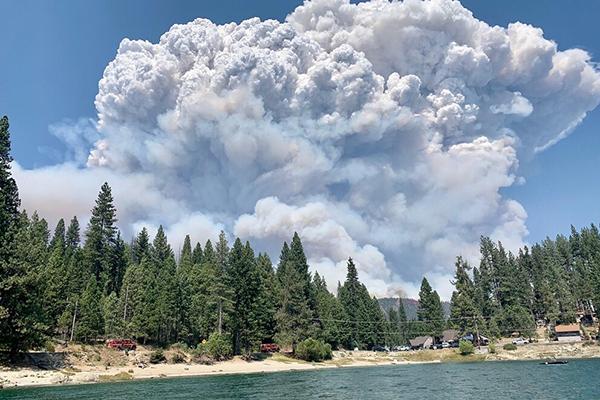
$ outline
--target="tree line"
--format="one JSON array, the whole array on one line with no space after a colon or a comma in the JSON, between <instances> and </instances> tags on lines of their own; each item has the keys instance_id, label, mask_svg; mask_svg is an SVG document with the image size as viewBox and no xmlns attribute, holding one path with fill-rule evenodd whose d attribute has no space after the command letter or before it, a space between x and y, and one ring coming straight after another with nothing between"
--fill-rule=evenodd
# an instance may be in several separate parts
<instances>
[{"instance_id":1,"label":"tree line","mask_svg":"<svg viewBox=\"0 0 600 400\"><path fill-rule=\"evenodd\" d=\"M42 347L48 338L84 341L105 337L132 337L142 342L160 345L183 342L193 345L215 333L228 339L235 354L249 353L265 342L278 342L282 347L291 349L306 338L315 338L335 346L372 346L378 339L376 334L363 332L358 324L349 321L368 321L384 326L385 316L377 301L359 281L353 259L348 259L348 279L339 286L337 297L327 290L326 281L316 273L311 275L300 237L295 232L290 243L284 242L277 265L273 265L267 254L255 252L249 242L242 242L238 237L231 245L222 231L217 241L192 244L189 235L185 237L181 251L176 256L161 225L152 239L145 227L128 244L117 229L117 212L108 183L101 187L88 224L83 233L76 216L67 223L61 218L51 235L47 222L35 212L30 215L20 207L17 185L11 174L10 136L8 118L0 119L0 348L13 352Z\"/></svg>"},{"instance_id":2,"label":"tree line","mask_svg":"<svg viewBox=\"0 0 600 400\"><path fill-rule=\"evenodd\" d=\"M593 224L578 231L572 226L570 236L558 235L554 240L547 238L539 243L518 250L517 255L505 250L501 243L495 243L486 237L482 237L480 246L481 260L478 267L473 268L459 256L456 261L455 288L451 302L451 324L466 332L478 329L492 336L510 335L513 331L532 336L536 324L552 326L577 322L579 317L587 318L590 323L596 313L595 306L600 300L600 231Z\"/></svg>"},{"instance_id":3,"label":"tree line","mask_svg":"<svg viewBox=\"0 0 600 400\"><path fill-rule=\"evenodd\" d=\"M83 232L76 217L59 221L51 235L47 222L35 212L31 215L21 209L17 185L11 174L9 120L4 116L0 121L0 349L15 352L42 347L48 338L87 341L108 337L130 337L145 343L161 345L182 342L194 345L216 333L229 342L234 354L246 354L256 350L261 343L275 342L288 349L308 338L318 339L336 348L372 348L376 345L399 345L418 335L441 337L443 329L455 328L464 333L476 332L494 336L507 335L515 331L531 335L537 320L549 324L574 322L578 313L593 313L600 293L600 234L594 225L564 236L520 249L516 255L483 236L481 240L481 262L474 269L461 257L457 258L450 318L445 317L439 295L424 277L421 285L417 321L408 321L401 301L385 311L359 280L357 269L352 259L348 259L346 280L338 284L336 296L330 292L324 279L317 273L311 274L300 236L294 232L289 244L285 242L275 266L266 253L256 253L250 244L237 238L230 244L222 231L216 242L193 243L187 235L178 254L172 249L162 225L153 238L145 227L129 242L124 241L117 227L117 213L109 184L102 184L88 223Z\"/></svg>"}]
</instances>

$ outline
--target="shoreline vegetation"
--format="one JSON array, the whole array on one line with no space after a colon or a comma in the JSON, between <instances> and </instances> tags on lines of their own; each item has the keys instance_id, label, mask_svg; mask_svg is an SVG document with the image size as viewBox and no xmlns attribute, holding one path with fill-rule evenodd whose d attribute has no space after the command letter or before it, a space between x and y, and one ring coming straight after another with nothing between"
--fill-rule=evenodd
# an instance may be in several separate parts
<instances>
[{"instance_id":1,"label":"shoreline vegetation","mask_svg":"<svg viewBox=\"0 0 600 400\"><path fill-rule=\"evenodd\" d=\"M416 319L408 318L400 297L384 306L360 280L360 271L371 267L366 261L347 259L347 274L334 291L310 265L300 236L294 231L290 242L284 242L277 262L239 238L232 240L222 230L217 241L207 240L204 246L185 236L181 250L174 251L161 225L153 236L146 228L124 239L117 225L117 209L108 183L103 183L83 233L75 216L67 223L60 218L52 234L48 222L34 211L31 215L21 208L17 184L12 177L8 118L0 118L0 348L9 368L0 371L0 383L5 386L63 383L106 382L150 377L279 371L298 369L403 363L478 360L600 357L600 347L589 340L598 338L596 305L600 303L600 231L595 225L555 237L514 252L482 235L479 262L476 266L457 256L448 316L437 291L423 276L417 302ZM102 340L134 340L141 346L126 356L99 344ZM266 345L294 353L293 358L278 355L255 362L247 361ZM369 350L400 349L410 343L412 348L458 344L460 348L392 353L374 353ZM561 331L565 333L584 340L583 344L551 344ZM506 342L510 336L523 343L534 337L540 341L522 348ZM477 349L473 346L497 341L496 345ZM352 352L331 351L338 349L358 349ZM315 364L298 360L325 361ZM46 358L42 367L37 357Z\"/></svg>"},{"instance_id":2,"label":"shoreline vegetation","mask_svg":"<svg viewBox=\"0 0 600 400\"><path fill-rule=\"evenodd\" d=\"M503 342L510 343L509 339L497 343L495 353L490 353L488 347L477 348L474 354L462 356L457 349L423 350L400 352L346 351L335 351L333 359L320 362L307 362L278 353L271 355L262 355L262 359L248 361L238 356L230 360L206 364L191 362L191 354L184 354L183 362L175 363L168 361L155 364L148 363L154 348L140 346L137 351L128 354L99 345L70 345L68 349L60 349L54 353L28 353L39 360L44 357L55 358L56 367L47 369L39 368L32 365L23 365L16 367L0 367L0 387L5 389L27 387L83 384L116 382L132 380L262 373L316 370L333 368L456 362L515 361L558 359L583 359L600 358L600 346L595 342L562 343L556 342L539 342L517 347L514 351L501 349ZM174 354L181 354L180 349L165 351L166 360L172 360Z\"/></svg>"}]
</instances>

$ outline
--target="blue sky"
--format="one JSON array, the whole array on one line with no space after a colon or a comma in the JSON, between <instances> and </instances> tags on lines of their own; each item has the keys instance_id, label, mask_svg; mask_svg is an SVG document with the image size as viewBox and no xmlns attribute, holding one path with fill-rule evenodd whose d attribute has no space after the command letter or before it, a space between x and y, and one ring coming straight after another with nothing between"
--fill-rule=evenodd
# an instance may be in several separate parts
<instances>
[{"instance_id":1,"label":"blue sky","mask_svg":"<svg viewBox=\"0 0 600 400\"><path fill-rule=\"evenodd\" d=\"M107 63L113 59L119 43L123 37L156 41L172 24L187 22L197 17L206 17L218 23L238 21L254 16L281 19L298 5L299 1L268 0L182 1L45 1L17 0L1 2L0 11L4 17L0 29L3 45L3 61L0 65L0 112L10 116L13 136L13 152L17 162L26 167L37 167L60 162L61 142L49 133L48 126L61 120L95 116L94 99L98 89L98 82ZM505 194L519 201L528 212L529 242L560 232L568 232L570 223L579 226L600 220L597 204L600 188L596 183L600 162L600 137L597 132L600 125L600 110L594 110L569 138L530 160L521 159L520 173L527 179L527 184L506 189ZM560 49L579 47L591 53L596 62L600 56L600 26L596 23L600 11L600 2L570 1L567 7L563 1L526 2L513 0L498 2L469 0L462 3L477 17L489 23L505 26L510 22L521 21L543 28L546 37L557 41Z\"/></svg>"}]
</instances>

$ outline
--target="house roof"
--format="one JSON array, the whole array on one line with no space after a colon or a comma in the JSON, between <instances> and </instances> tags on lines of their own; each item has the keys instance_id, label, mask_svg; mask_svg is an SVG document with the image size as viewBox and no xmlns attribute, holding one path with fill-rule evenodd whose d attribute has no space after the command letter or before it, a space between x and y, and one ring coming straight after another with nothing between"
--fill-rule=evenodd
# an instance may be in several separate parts
<instances>
[{"instance_id":1,"label":"house roof","mask_svg":"<svg viewBox=\"0 0 600 400\"><path fill-rule=\"evenodd\" d=\"M555 332L558 333L566 333L575 332L579 333L580 329L578 324L567 324L563 325L556 325L555 328Z\"/></svg>"},{"instance_id":2,"label":"house roof","mask_svg":"<svg viewBox=\"0 0 600 400\"><path fill-rule=\"evenodd\" d=\"M427 340L432 340L434 339L430 336L419 336L409 340L410 344L414 347L422 345L424 345Z\"/></svg>"},{"instance_id":3,"label":"house roof","mask_svg":"<svg viewBox=\"0 0 600 400\"><path fill-rule=\"evenodd\" d=\"M459 331L454 329L443 330L442 335L443 336L442 340L446 342L458 340L459 336Z\"/></svg>"}]
</instances>

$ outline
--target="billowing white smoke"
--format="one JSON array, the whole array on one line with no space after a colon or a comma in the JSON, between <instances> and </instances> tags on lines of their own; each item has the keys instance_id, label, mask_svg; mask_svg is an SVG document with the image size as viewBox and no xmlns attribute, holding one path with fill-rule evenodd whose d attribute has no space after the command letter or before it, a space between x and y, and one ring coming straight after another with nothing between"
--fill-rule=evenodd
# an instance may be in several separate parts
<instances>
[{"instance_id":1,"label":"billowing white smoke","mask_svg":"<svg viewBox=\"0 0 600 400\"><path fill-rule=\"evenodd\" d=\"M501 196L500 189L515 184L519 154L539 152L567 135L600 100L600 75L583 50L558 51L555 43L543 38L542 30L520 23L494 28L476 19L456 1L445 0L392 2L378 0L353 6L344 0L314 0L296 9L284 23L251 19L238 24L217 25L203 19L172 27L157 43L124 39L100 82L96 101L99 137L89 155L86 170L57 165L57 172L95 183L105 176L113 179L123 227L130 231L143 223L168 225L180 236L185 228L202 241L222 226L245 239L255 240L276 256L280 243L296 229L304 240L312 266L325 274L332 289L345 275L344 258L355 257L362 277L376 295L397 292L400 287L413 296L423 273L432 279L444 297L448 297L454 257L459 253L476 259L480 234L491 235L511 248L521 245L526 234L526 212L518 202ZM38 207L32 187L41 174L55 176L47 170L17 171L25 202L51 213L52 206ZM60 192L68 199L78 187Z\"/></svg>"}]
</instances>

